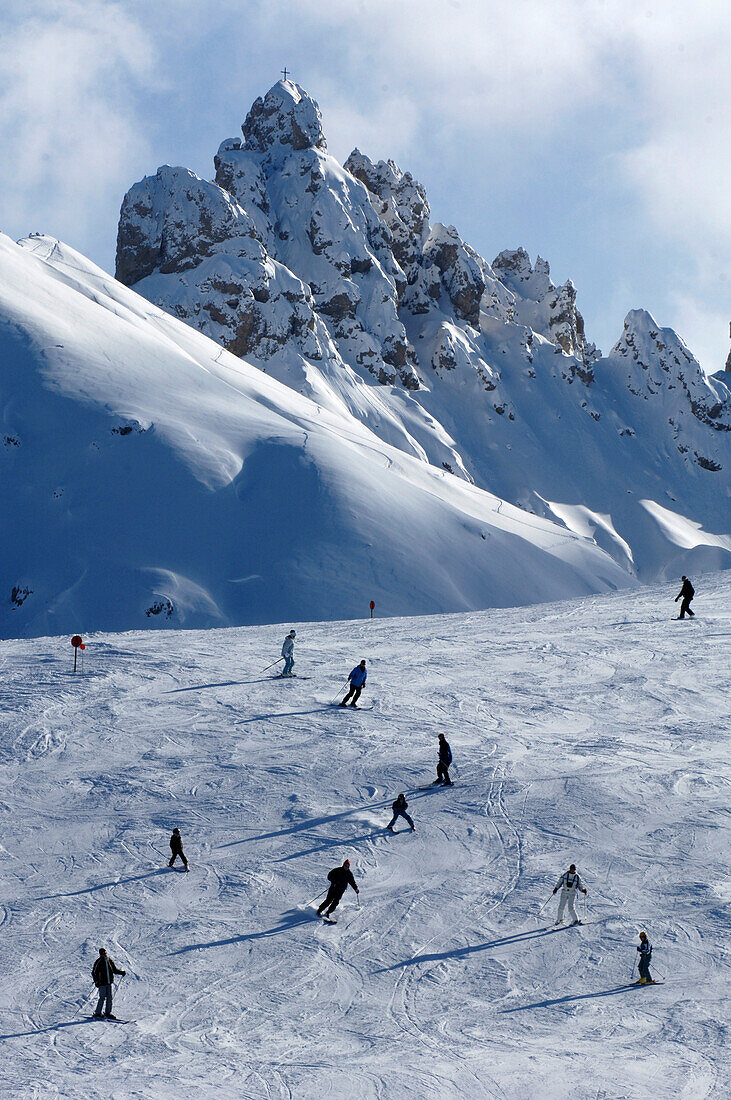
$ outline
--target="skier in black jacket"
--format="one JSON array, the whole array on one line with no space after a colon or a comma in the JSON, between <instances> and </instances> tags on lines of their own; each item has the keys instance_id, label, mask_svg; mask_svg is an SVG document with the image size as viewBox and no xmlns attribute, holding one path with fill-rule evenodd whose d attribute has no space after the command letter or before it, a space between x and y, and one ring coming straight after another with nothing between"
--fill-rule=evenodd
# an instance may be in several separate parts
<instances>
[{"instance_id":1,"label":"skier in black jacket","mask_svg":"<svg viewBox=\"0 0 731 1100\"><path fill-rule=\"evenodd\" d=\"M404 794L400 793L397 798L392 804L393 816L391 821L386 828L393 833L393 827L398 817L403 816L414 832L415 827L412 819L406 812L408 805Z\"/></svg>"},{"instance_id":2,"label":"skier in black jacket","mask_svg":"<svg viewBox=\"0 0 731 1100\"><path fill-rule=\"evenodd\" d=\"M359 890L350 869L350 860L346 858L342 866L334 868L329 872L327 877L331 884L325 899L318 908L318 915L323 915L323 911L327 910L324 914L327 919L336 908L349 884L358 895Z\"/></svg>"},{"instance_id":3,"label":"skier in black jacket","mask_svg":"<svg viewBox=\"0 0 731 1100\"><path fill-rule=\"evenodd\" d=\"M640 953L638 969L640 977L638 984L652 984L653 980L650 973L649 966L652 955L652 947L646 932L642 931L640 934L640 944L636 949Z\"/></svg>"},{"instance_id":4,"label":"skier in black jacket","mask_svg":"<svg viewBox=\"0 0 731 1100\"><path fill-rule=\"evenodd\" d=\"M94 1018L102 1018L102 1005L106 1001L104 1016L109 1019L117 1019L112 1013L113 1004L112 999L113 979L115 974L122 976L126 976L126 971L118 969L111 958L107 956L105 948L99 948L99 956L95 962L92 971L93 982L99 991L99 1000L94 1014Z\"/></svg>"},{"instance_id":5,"label":"skier in black jacket","mask_svg":"<svg viewBox=\"0 0 731 1100\"><path fill-rule=\"evenodd\" d=\"M694 617L694 612L690 609L690 604L695 594L694 589L690 581L686 576L682 576L682 586L680 591L674 602L678 602L682 597L680 612L678 618L684 619L686 611L690 617Z\"/></svg>"},{"instance_id":6,"label":"skier in black jacket","mask_svg":"<svg viewBox=\"0 0 731 1100\"><path fill-rule=\"evenodd\" d=\"M169 841L172 856L169 862L169 867L173 866L177 857L180 856L186 872L189 871L188 861L183 851L182 842L182 838L180 834L179 828L175 827Z\"/></svg>"},{"instance_id":7,"label":"skier in black jacket","mask_svg":"<svg viewBox=\"0 0 731 1100\"><path fill-rule=\"evenodd\" d=\"M435 785L441 783L446 786L453 785L449 775L448 768L452 762L452 755L450 746L443 733L439 733L439 758L437 768L437 778L434 782Z\"/></svg>"}]
</instances>

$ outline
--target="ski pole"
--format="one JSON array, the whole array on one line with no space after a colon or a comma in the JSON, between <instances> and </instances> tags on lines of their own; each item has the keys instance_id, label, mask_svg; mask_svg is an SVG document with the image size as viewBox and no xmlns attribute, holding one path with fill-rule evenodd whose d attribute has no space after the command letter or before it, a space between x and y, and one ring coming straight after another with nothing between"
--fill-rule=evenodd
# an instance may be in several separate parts
<instances>
[{"instance_id":1,"label":"ski pole","mask_svg":"<svg viewBox=\"0 0 731 1100\"><path fill-rule=\"evenodd\" d=\"M321 897L327 891L323 890L317 895L304 904L305 908L306 907L312 904Z\"/></svg>"},{"instance_id":2,"label":"ski pole","mask_svg":"<svg viewBox=\"0 0 731 1100\"><path fill-rule=\"evenodd\" d=\"M338 691L336 695L331 702L335 703L342 692L348 685L350 681L346 680L343 685Z\"/></svg>"},{"instance_id":3,"label":"ski pole","mask_svg":"<svg viewBox=\"0 0 731 1100\"><path fill-rule=\"evenodd\" d=\"M540 914L545 907L549 902L553 896L553 894L548 897L540 907L538 911L538 915Z\"/></svg>"},{"instance_id":4,"label":"ski pole","mask_svg":"<svg viewBox=\"0 0 731 1100\"><path fill-rule=\"evenodd\" d=\"M630 982L633 979L635 970L636 962L637 961L636 956L633 961L633 965L631 974L630 978Z\"/></svg>"},{"instance_id":5,"label":"ski pole","mask_svg":"<svg viewBox=\"0 0 731 1100\"><path fill-rule=\"evenodd\" d=\"M117 987L115 996L116 996L118 1000L122 979L127 975L121 975L123 976L119 976L119 980L117 983Z\"/></svg>"},{"instance_id":6,"label":"ski pole","mask_svg":"<svg viewBox=\"0 0 731 1100\"><path fill-rule=\"evenodd\" d=\"M273 667L285 658L280 656L277 660L264 668L264 669L260 670L260 674L268 670Z\"/></svg>"},{"instance_id":7,"label":"ski pole","mask_svg":"<svg viewBox=\"0 0 731 1100\"><path fill-rule=\"evenodd\" d=\"M91 991L84 997L78 1006L72 1018L75 1019L78 1015L81 1010L88 1001L93 994L96 987L93 987Z\"/></svg>"}]
</instances>

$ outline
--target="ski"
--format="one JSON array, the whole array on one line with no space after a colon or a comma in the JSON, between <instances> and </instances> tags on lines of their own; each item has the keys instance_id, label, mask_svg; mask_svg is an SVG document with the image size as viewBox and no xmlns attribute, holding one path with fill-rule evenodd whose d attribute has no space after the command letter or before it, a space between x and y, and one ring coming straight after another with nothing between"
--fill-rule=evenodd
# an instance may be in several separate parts
<instances>
[{"instance_id":1,"label":"ski","mask_svg":"<svg viewBox=\"0 0 731 1100\"><path fill-rule=\"evenodd\" d=\"M116 1023L125 1024L131 1022L131 1021L124 1019L113 1017L97 1016L93 1015L86 1018L90 1021L94 1021L110 1023Z\"/></svg>"},{"instance_id":2,"label":"ski","mask_svg":"<svg viewBox=\"0 0 731 1100\"><path fill-rule=\"evenodd\" d=\"M336 925L338 922L335 920L330 919L325 917L321 918L325 924L332 925Z\"/></svg>"}]
</instances>

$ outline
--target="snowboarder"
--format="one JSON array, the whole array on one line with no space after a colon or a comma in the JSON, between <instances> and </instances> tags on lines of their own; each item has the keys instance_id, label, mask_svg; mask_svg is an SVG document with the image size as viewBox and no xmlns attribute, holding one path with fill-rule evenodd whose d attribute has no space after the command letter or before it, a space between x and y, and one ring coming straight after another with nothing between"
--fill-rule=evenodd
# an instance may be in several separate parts
<instances>
[{"instance_id":1,"label":"snowboarder","mask_svg":"<svg viewBox=\"0 0 731 1100\"><path fill-rule=\"evenodd\" d=\"M681 589L678 595L675 599L676 603L682 598L678 619L684 619L686 611L690 617L694 617L694 612L690 609L690 604L695 594L694 589L689 579L683 575Z\"/></svg>"},{"instance_id":2,"label":"snowboarder","mask_svg":"<svg viewBox=\"0 0 731 1100\"><path fill-rule=\"evenodd\" d=\"M450 746L443 733L439 733L439 757L437 767L437 778L433 783L448 786L453 785L448 773L448 769L452 762L452 755Z\"/></svg>"},{"instance_id":3,"label":"snowboarder","mask_svg":"<svg viewBox=\"0 0 731 1100\"><path fill-rule=\"evenodd\" d=\"M636 948L639 953L639 961L638 966L639 976L639 980L638 984L650 984L654 981L650 974L649 966L652 955L652 947L645 931L639 933L640 939L640 945Z\"/></svg>"},{"instance_id":4,"label":"snowboarder","mask_svg":"<svg viewBox=\"0 0 731 1100\"><path fill-rule=\"evenodd\" d=\"M325 899L318 908L318 915L324 915L327 920L337 907L346 889L350 885L357 895L359 891L350 868L350 859L345 859L342 866L334 868L329 872L327 877L330 883L327 895Z\"/></svg>"},{"instance_id":5,"label":"snowboarder","mask_svg":"<svg viewBox=\"0 0 731 1100\"><path fill-rule=\"evenodd\" d=\"M112 1013L113 1003L112 999L113 979L115 975L126 976L126 971L117 969L111 958L107 954L104 948L99 948L99 956L96 960L92 970L93 981L99 992L99 998L93 1018L102 1018L102 1006L105 1001L104 1017L110 1019L117 1019Z\"/></svg>"},{"instance_id":6,"label":"snowboarder","mask_svg":"<svg viewBox=\"0 0 731 1100\"><path fill-rule=\"evenodd\" d=\"M387 830L393 832L393 827L398 817L403 816L411 828L411 831L416 830L412 819L406 812L408 805L404 793L400 793L397 798L392 804L393 816L391 822L386 826Z\"/></svg>"},{"instance_id":7,"label":"snowboarder","mask_svg":"<svg viewBox=\"0 0 731 1100\"><path fill-rule=\"evenodd\" d=\"M569 870L562 874L553 890L554 896L560 888L561 892L557 917L555 924L557 926L562 923L564 910L568 901L569 914L573 919L573 924L581 924L575 908L576 893L580 890L585 896L587 892L581 881L574 864L571 864Z\"/></svg>"},{"instance_id":8,"label":"snowboarder","mask_svg":"<svg viewBox=\"0 0 731 1100\"><path fill-rule=\"evenodd\" d=\"M355 708L367 679L366 660L362 659L359 664L351 672L348 678L350 686L345 697L339 706L343 707L348 704Z\"/></svg>"},{"instance_id":9,"label":"snowboarder","mask_svg":"<svg viewBox=\"0 0 731 1100\"><path fill-rule=\"evenodd\" d=\"M294 647L294 640L296 636L296 632L293 628L289 633L283 642L281 654L285 659L284 667L281 676L291 676L294 663L293 651Z\"/></svg>"},{"instance_id":10,"label":"snowboarder","mask_svg":"<svg viewBox=\"0 0 731 1100\"><path fill-rule=\"evenodd\" d=\"M175 827L169 842L172 856L169 862L169 867L173 867L177 857L180 856L186 872L189 871L188 861L183 851L182 842L182 838L178 827Z\"/></svg>"}]
</instances>

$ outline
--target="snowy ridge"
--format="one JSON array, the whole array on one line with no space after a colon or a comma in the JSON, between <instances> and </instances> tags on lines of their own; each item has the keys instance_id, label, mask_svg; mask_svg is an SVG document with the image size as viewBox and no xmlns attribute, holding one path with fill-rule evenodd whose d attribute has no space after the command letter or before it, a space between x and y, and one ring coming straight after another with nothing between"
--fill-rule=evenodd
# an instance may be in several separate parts
<instances>
[{"instance_id":1,"label":"snowy ridge","mask_svg":"<svg viewBox=\"0 0 731 1100\"><path fill-rule=\"evenodd\" d=\"M391 161L374 162L356 148L342 166L328 153L318 104L297 84L281 81L253 105L242 126L243 137L224 140L215 157L215 183L198 179L182 168L163 167L130 189L121 207L116 275L152 301L324 407L353 415L387 443L535 513L566 523L569 515L630 574L649 580L729 564L719 542L731 533L731 398L727 377L706 378L681 339L642 310L630 311L616 347L604 358L587 337L572 282L555 286L546 260L532 262L524 249L502 251L490 265L450 226L432 225L425 187ZM673 508L701 533L694 549L680 548L642 503Z\"/></svg>"},{"instance_id":2,"label":"snowy ridge","mask_svg":"<svg viewBox=\"0 0 731 1100\"><path fill-rule=\"evenodd\" d=\"M3 367L0 405L4 413L0 506L14 526L0 561L0 636L163 625L191 627L366 614L369 600L376 599L379 615L446 611L555 598L625 586L632 579L590 541L513 506L386 443L346 410L317 405L168 315L58 242L38 236L17 244L0 235L0 352Z\"/></svg>"},{"instance_id":3,"label":"snowy ridge","mask_svg":"<svg viewBox=\"0 0 731 1100\"><path fill-rule=\"evenodd\" d=\"M0 898L0 1006L2 1095L193 1100L202 1096L442 1100L447 1097L562 1100L568 1091L579 1100L608 1096L647 1100L716 1100L731 1089L724 1011L728 985L728 644L731 580L727 572L697 582L696 621L670 622L676 588L651 588L538 607L415 619L297 625L296 670L309 678L276 682L260 671L278 652L287 627L125 634L88 637L85 673L72 677L68 638L0 642L4 720L0 742L3 877ZM92 965L101 944L127 973L114 1004L124 1026L89 1023ZM571 861L588 884L587 925L553 932L557 898L538 911ZM327 870L351 858L362 906L349 891L328 928L313 916ZM368 658L367 713L345 712L329 705L359 657ZM666 983L646 990L628 986L640 929L653 943L652 971ZM446 732L454 753L453 789L432 788L438 732ZM386 834L391 802L405 790L417 831ZM192 872L168 871L167 839L178 825Z\"/></svg>"}]
</instances>

